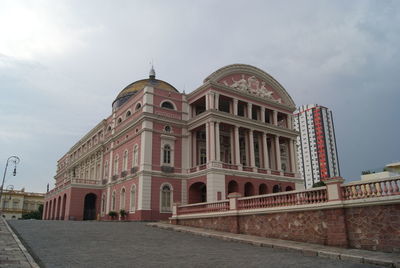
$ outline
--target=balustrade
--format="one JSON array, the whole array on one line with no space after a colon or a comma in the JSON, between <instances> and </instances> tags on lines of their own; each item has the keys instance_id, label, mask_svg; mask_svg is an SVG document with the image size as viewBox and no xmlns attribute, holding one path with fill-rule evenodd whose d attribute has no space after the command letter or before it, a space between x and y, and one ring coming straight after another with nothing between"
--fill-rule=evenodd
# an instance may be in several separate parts
<instances>
[{"instance_id":1,"label":"balustrade","mask_svg":"<svg viewBox=\"0 0 400 268\"><path fill-rule=\"evenodd\" d=\"M182 206L178 206L178 215L186 214L203 213L216 212L220 212L229 210L229 201L227 200L223 200L225 201L221 201L209 203L201 203Z\"/></svg>"},{"instance_id":2,"label":"balustrade","mask_svg":"<svg viewBox=\"0 0 400 268\"><path fill-rule=\"evenodd\" d=\"M341 186L343 199L348 200L364 198L368 198L385 196L396 195L400 195L400 190L399 192L400 184L400 176L398 177L390 178L372 181L363 182L359 183L354 183L347 185Z\"/></svg>"}]
</instances>

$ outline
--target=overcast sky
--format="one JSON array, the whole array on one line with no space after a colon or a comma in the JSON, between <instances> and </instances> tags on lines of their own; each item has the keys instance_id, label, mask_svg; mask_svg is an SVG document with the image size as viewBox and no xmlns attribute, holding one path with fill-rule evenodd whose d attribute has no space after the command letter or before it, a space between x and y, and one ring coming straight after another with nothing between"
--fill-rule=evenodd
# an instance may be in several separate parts
<instances>
[{"instance_id":1,"label":"overcast sky","mask_svg":"<svg viewBox=\"0 0 400 268\"><path fill-rule=\"evenodd\" d=\"M297 105L315 103L328 107L333 111L341 173L348 180L358 180L362 170L381 167L388 163L400 160L400 104L400 1L231 1L30 1L0 0L0 169L4 168L7 157L15 154L21 158L17 176L7 175L5 186L12 184L17 188L25 187L27 191L45 191L48 182L53 187L56 162L76 142L102 119L111 114L111 102L128 83L148 77L149 61L154 61L157 78L167 81L181 91L190 92L202 84L203 79L215 70L228 64L241 63L253 65L268 72L284 86Z\"/></svg>"}]
</instances>

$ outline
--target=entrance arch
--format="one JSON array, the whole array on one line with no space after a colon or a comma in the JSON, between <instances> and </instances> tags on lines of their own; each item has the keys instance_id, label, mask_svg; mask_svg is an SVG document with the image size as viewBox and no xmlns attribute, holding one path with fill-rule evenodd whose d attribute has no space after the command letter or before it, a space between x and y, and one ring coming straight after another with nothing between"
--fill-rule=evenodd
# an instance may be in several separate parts
<instances>
[{"instance_id":1,"label":"entrance arch","mask_svg":"<svg viewBox=\"0 0 400 268\"><path fill-rule=\"evenodd\" d=\"M56 215L55 219L58 220L60 219L61 201L61 196L58 197L57 206Z\"/></svg>"},{"instance_id":2,"label":"entrance arch","mask_svg":"<svg viewBox=\"0 0 400 268\"><path fill-rule=\"evenodd\" d=\"M192 184L189 189L189 204L206 202L207 200L207 193L206 184L202 182L197 182L193 184Z\"/></svg>"},{"instance_id":3,"label":"entrance arch","mask_svg":"<svg viewBox=\"0 0 400 268\"><path fill-rule=\"evenodd\" d=\"M244 195L247 196L253 196L254 194L254 187L252 183L248 182L247 182L244 187L245 188L245 192Z\"/></svg>"},{"instance_id":4,"label":"entrance arch","mask_svg":"<svg viewBox=\"0 0 400 268\"><path fill-rule=\"evenodd\" d=\"M273 193L277 193L282 191L281 188L281 186L279 185L274 185L273 188Z\"/></svg>"},{"instance_id":5,"label":"entrance arch","mask_svg":"<svg viewBox=\"0 0 400 268\"><path fill-rule=\"evenodd\" d=\"M294 189L290 186L287 186L285 190L286 191L291 191Z\"/></svg>"},{"instance_id":6,"label":"entrance arch","mask_svg":"<svg viewBox=\"0 0 400 268\"><path fill-rule=\"evenodd\" d=\"M268 192L267 185L263 183L259 185L259 195L267 194Z\"/></svg>"},{"instance_id":7,"label":"entrance arch","mask_svg":"<svg viewBox=\"0 0 400 268\"><path fill-rule=\"evenodd\" d=\"M66 198L67 198L66 194L64 194L62 203L61 218L59 219L63 220L65 219L65 215L66 203Z\"/></svg>"},{"instance_id":8,"label":"entrance arch","mask_svg":"<svg viewBox=\"0 0 400 268\"><path fill-rule=\"evenodd\" d=\"M238 183L236 181L232 180L228 183L228 194L235 192L239 192L239 190Z\"/></svg>"},{"instance_id":9,"label":"entrance arch","mask_svg":"<svg viewBox=\"0 0 400 268\"><path fill-rule=\"evenodd\" d=\"M95 220L96 216L96 199L98 197L94 194L92 193L90 193L85 196L84 205L84 213L83 220Z\"/></svg>"}]
</instances>

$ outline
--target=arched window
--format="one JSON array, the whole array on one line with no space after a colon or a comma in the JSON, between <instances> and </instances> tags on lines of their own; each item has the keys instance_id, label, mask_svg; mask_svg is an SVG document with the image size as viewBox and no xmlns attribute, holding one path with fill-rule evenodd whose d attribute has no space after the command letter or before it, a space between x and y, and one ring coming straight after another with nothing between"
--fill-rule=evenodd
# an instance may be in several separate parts
<instances>
[{"instance_id":1,"label":"arched window","mask_svg":"<svg viewBox=\"0 0 400 268\"><path fill-rule=\"evenodd\" d=\"M171 149L170 145L166 144L164 147L163 158L163 163L168 164L172 163L171 162Z\"/></svg>"},{"instance_id":2,"label":"arched window","mask_svg":"<svg viewBox=\"0 0 400 268\"><path fill-rule=\"evenodd\" d=\"M112 130L112 127L110 126L108 126L107 130L110 131Z\"/></svg>"},{"instance_id":3,"label":"arched window","mask_svg":"<svg viewBox=\"0 0 400 268\"><path fill-rule=\"evenodd\" d=\"M138 145L136 144L134 145L133 154L133 167L139 166L138 165Z\"/></svg>"},{"instance_id":4,"label":"arched window","mask_svg":"<svg viewBox=\"0 0 400 268\"><path fill-rule=\"evenodd\" d=\"M126 113L126 117L132 116L131 115L131 111L129 109Z\"/></svg>"},{"instance_id":5,"label":"arched window","mask_svg":"<svg viewBox=\"0 0 400 268\"><path fill-rule=\"evenodd\" d=\"M125 188L122 188L120 195L120 208L121 210L125 210Z\"/></svg>"},{"instance_id":6,"label":"arched window","mask_svg":"<svg viewBox=\"0 0 400 268\"><path fill-rule=\"evenodd\" d=\"M133 184L131 189L130 200L130 211L135 211L136 207L136 186L137 185Z\"/></svg>"},{"instance_id":7,"label":"arched window","mask_svg":"<svg viewBox=\"0 0 400 268\"><path fill-rule=\"evenodd\" d=\"M137 103L135 109L135 111L139 110L141 107L141 103Z\"/></svg>"},{"instance_id":8,"label":"arched window","mask_svg":"<svg viewBox=\"0 0 400 268\"><path fill-rule=\"evenodd\" d=\"M125 150L124 154L123 163L123 171L127 171L128 167L128 150Z\"/></svg>"},{"instance_id":9,"label":"arched window","mask_svg":"<svg viewBox=\"0 0 400 268\"><path fill-rule=\"evenodd\" d=\"M115 208L116 203L116 199L115 201L116 196L115 191L113 191L112 196L111 210L115 211L116 207Z\"/></svg>"},{"instance_id":10,"label":"arched window","mask_svg":"<svg viewBox=\"0 0 400 268\"><path fill-rule=\"evenodd\" d=\"M122 118L120 118L122 117L118 118L117 122L119 125L122 121Z\"/></svg>"},{"instance_id":11,"label":"arched window","mask_svg":"<svg viewBox=\"0 0 400 268\"><path fill-rule=\"evenodd\" d=\"M162 186L161 191L160 197L161 201L161 212L171 212L172 210L172 201L171 186L167 184L166 184Z\"/></svg>"},{"instance_id":12,"label":"arched window","mask_svg":"<svg viewBox=\"0 0 400 268\"><path fill-rule=\"evenodd\" d=\"M162 101L161 107L163 108L170 109L174 110L175 109L173 104L172 103L168 101L164 101L163 103Z\"/></svg>"},{"instance_id":13,"label":"arched window","mask_svg":"<svg viewBox=\"0 0 400 268\"><path fill-rule=\"evenodd\" d=\"M118 175L118 167L119 157L120 156L116 155L114 161L114 175Z\"/></svg>"}]
</instances>

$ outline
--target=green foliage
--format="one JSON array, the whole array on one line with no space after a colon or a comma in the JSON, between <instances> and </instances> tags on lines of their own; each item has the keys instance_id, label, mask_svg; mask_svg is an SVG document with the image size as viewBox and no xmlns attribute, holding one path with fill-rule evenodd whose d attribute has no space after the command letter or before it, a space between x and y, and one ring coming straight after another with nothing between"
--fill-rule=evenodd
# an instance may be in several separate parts
<instances>
[{"instance_id":1,"label":"green foliage","mask_svg":"<svg viewBox=\"0 0 400 268\"><path fill-rule=\"evenodd\" d=\"M123 217L127 216L128 213L124 210L122 209L121 208L120 213L121 217Z\"/></svg>"},{"instance_id":2,"label":"green foliage","mask_svg":"<svg viewBox=\"0 0 400 268\"><path fill-rule=\"evenodd\" d=\"M314 183L312 187L314 188L319 187L326 186L326 184L322 181L318 181L320 182Z\"/></svg>"},{"instance_id":3,"label":"green foliage","mask_svg":"<svg viewBox=\"0 0 400 268\"><path fill-rule=\"evenodd\" d=\"M41 205L43 204L39 205L38 210L29 212L22 215L22 219L36 219L40 220L42 219L43 209L43 205Z\"/></svg>"},{"instance_id":4,"label":"green foliage","mask_svg":"<svg viewBox=\"0 0 400 268\"><path fill-rule=\"evenodd\" d=\"M115 218L118 217L118 212L114 211L110 211L108 214L113 220Z\"/></svg>"}]
</instances>

